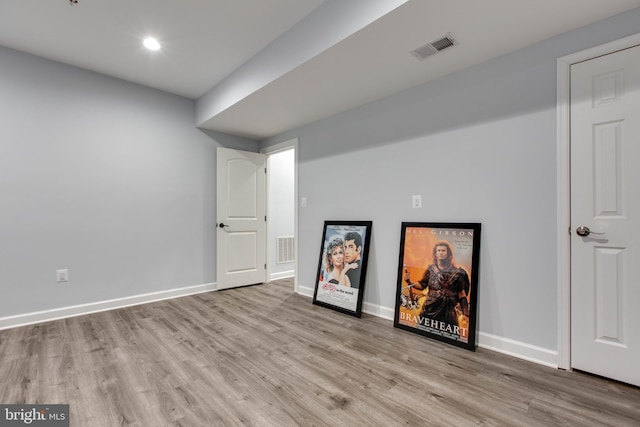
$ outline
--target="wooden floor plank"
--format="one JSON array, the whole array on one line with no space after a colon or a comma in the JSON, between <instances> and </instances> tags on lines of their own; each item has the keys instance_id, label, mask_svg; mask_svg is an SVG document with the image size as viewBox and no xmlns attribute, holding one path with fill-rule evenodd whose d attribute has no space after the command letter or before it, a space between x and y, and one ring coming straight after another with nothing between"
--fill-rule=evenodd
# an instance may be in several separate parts
<instances>
[{"instance_id":1,"label":"wooden floor plank","mask_svg":"<svg viewBox=\"0 0 640 427\"><path fill-rule=\"evenodd\" d=\"M292 280L286 279L268 284L208 293L0 331L0 377L4 383L0 393L0 403L69 403L72 426L414 426L430 425L539 426L640 426L640 389L582 373L556 370L483 349L471 352L392 327L392 322L366 314L360 319L310 304L310 299L294 294Z\"/></svg>"}]
</instances>

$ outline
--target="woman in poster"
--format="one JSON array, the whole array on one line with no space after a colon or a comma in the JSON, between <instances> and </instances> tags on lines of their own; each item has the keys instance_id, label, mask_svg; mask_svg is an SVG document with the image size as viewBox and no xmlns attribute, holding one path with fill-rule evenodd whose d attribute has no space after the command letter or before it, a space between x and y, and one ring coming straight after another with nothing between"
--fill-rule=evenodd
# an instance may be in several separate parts
<instances>
[{"instance_id":1,"label":"woman in poster","mask_svg":"<svg viewBox=\"0 0 640 427\"><path fill-rule=\"evenodd\" d=\"M324 268L327 275L324 280L333 284L350 287L351 283L349 278L346 274L348 269L345 268L344 257L344 241L341 237L335 236L328 244L324 256Z\"/></svg>"},{"instance_id":2,"label":"woman in poster","mask_svg":"<svg viewBox=\"0 0 640 427\"><path fill-rule=\"evenodd\" d=\"M371 221L354 221L350 222L338 221L325 221L320 250L317 274L317 279L314 292L313 303L351 315L360 317L361 313L363 293L363 285L367 262L367 250L369 245L371 230ZM358 284L350 276L355 269L359 274ZM354 233L362 238L353 238ZM352 246L357 246L354 251Z\"/></svg>"}]
</instances>

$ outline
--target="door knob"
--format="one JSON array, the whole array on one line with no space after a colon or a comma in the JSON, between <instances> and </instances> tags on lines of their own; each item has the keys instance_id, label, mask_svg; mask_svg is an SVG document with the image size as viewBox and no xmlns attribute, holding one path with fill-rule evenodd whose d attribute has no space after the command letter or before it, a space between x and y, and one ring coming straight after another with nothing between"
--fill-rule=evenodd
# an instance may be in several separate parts
<instances>
[{"instance_id":1,"label":"door knob","mask_svg":"<svg viewBox=\"0 0 640 427\"><path fill-rule=\"evenodd\" d=\"M220 223L217 225L221 228L229 227L229 225L228 224Z\"/></svg>"},{"instance_id":2,"label":"door knob","mask_svg":"<svg viewBox=\"0 0 640 427\"><path fill-rule=\"evenodd\" d=\"M595 235L605 235L605 232L592 232L588 227L584 226L580 226L576 228L576 234L577 234L582 237L586 237L592 234Z\"/></svg>"},{"instance_id":3,"label":"door knob","mask_svg":"<svg viewBox=\"0 0 640 427\"><path fill-rule=\"evenodd\" d=\"M579 226L576 230L576 234L577 234L580 236L584 237L588 236L591 232L589 228L585 226Z\"/></svg>"}]
</instances>

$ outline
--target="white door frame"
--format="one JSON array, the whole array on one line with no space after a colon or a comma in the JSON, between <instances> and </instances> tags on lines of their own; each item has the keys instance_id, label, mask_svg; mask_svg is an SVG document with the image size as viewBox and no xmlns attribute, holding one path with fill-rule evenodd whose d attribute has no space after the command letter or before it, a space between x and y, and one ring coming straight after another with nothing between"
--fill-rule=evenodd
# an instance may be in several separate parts
<instances>
[{"instance_id":1,"label":"white door frame","mask_svg":"<svg viewBox=\"0 0 640 427\"><path fill-rule=\"evenodd\" d=\"M571 290L570 269L571 265L570 244L570 160L569 152L570 142L570 65L635 46L640 44L640 33L566 56L557 59L557 260L558 270L557 274L558 292L558 349L557 364L559 368L571 370L571 325L570 320Z\"/></svg>"},{"instance_id":2,"label":"white door frame","mask_svg":"<svg viewBox=\"0 0 640 427\"><path fill-rule=\"evenodd\" d=\"M260 153L267 155L267 162L270 155L293 148L294 152L294 237L294 292L298 293L298 288L299 286L298 279L298 222L298 143L298 138L295 138L261 149ZM271 219L268 217L267 224L267 236L270 236L270 229ZM267 265L267 281L271 274L269 262ZM267 245L267 260L270 256L269 249L269 245ZM269 198L267 193L267 211L269 211ZM267 168L267 180L269 180L269 168Z\"/></svg>"}]
</instances>

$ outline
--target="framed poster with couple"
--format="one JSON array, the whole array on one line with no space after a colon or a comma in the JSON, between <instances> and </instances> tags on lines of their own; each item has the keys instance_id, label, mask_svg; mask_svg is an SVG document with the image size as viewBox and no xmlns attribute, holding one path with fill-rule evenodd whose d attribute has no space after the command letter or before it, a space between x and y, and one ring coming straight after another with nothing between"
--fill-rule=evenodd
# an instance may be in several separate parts
<instances>
[{"instance_id":1,"label":"framed poster with couple","mask_svg":"<svg viewBox=\"0 0 640 427\"><path fill-rule=\"evenodd\" d=\"M476 326L480 237L481 224L477 223L402 223L399 266L398 270L394 326L441 341L473 351L476 347Z\"/></svg>"},{"instance_id":2,"label":"framed poster with couple","mask_svg":"<svg viewBox=\"0 0 640 427\"><path fill-rule=\"evenodd\" d=\"M361 317L361 312L372 225L372 221L325 221L321 245L313 299L313 304L323 306L350 315Z\"/></svg>"}]
</instances>

